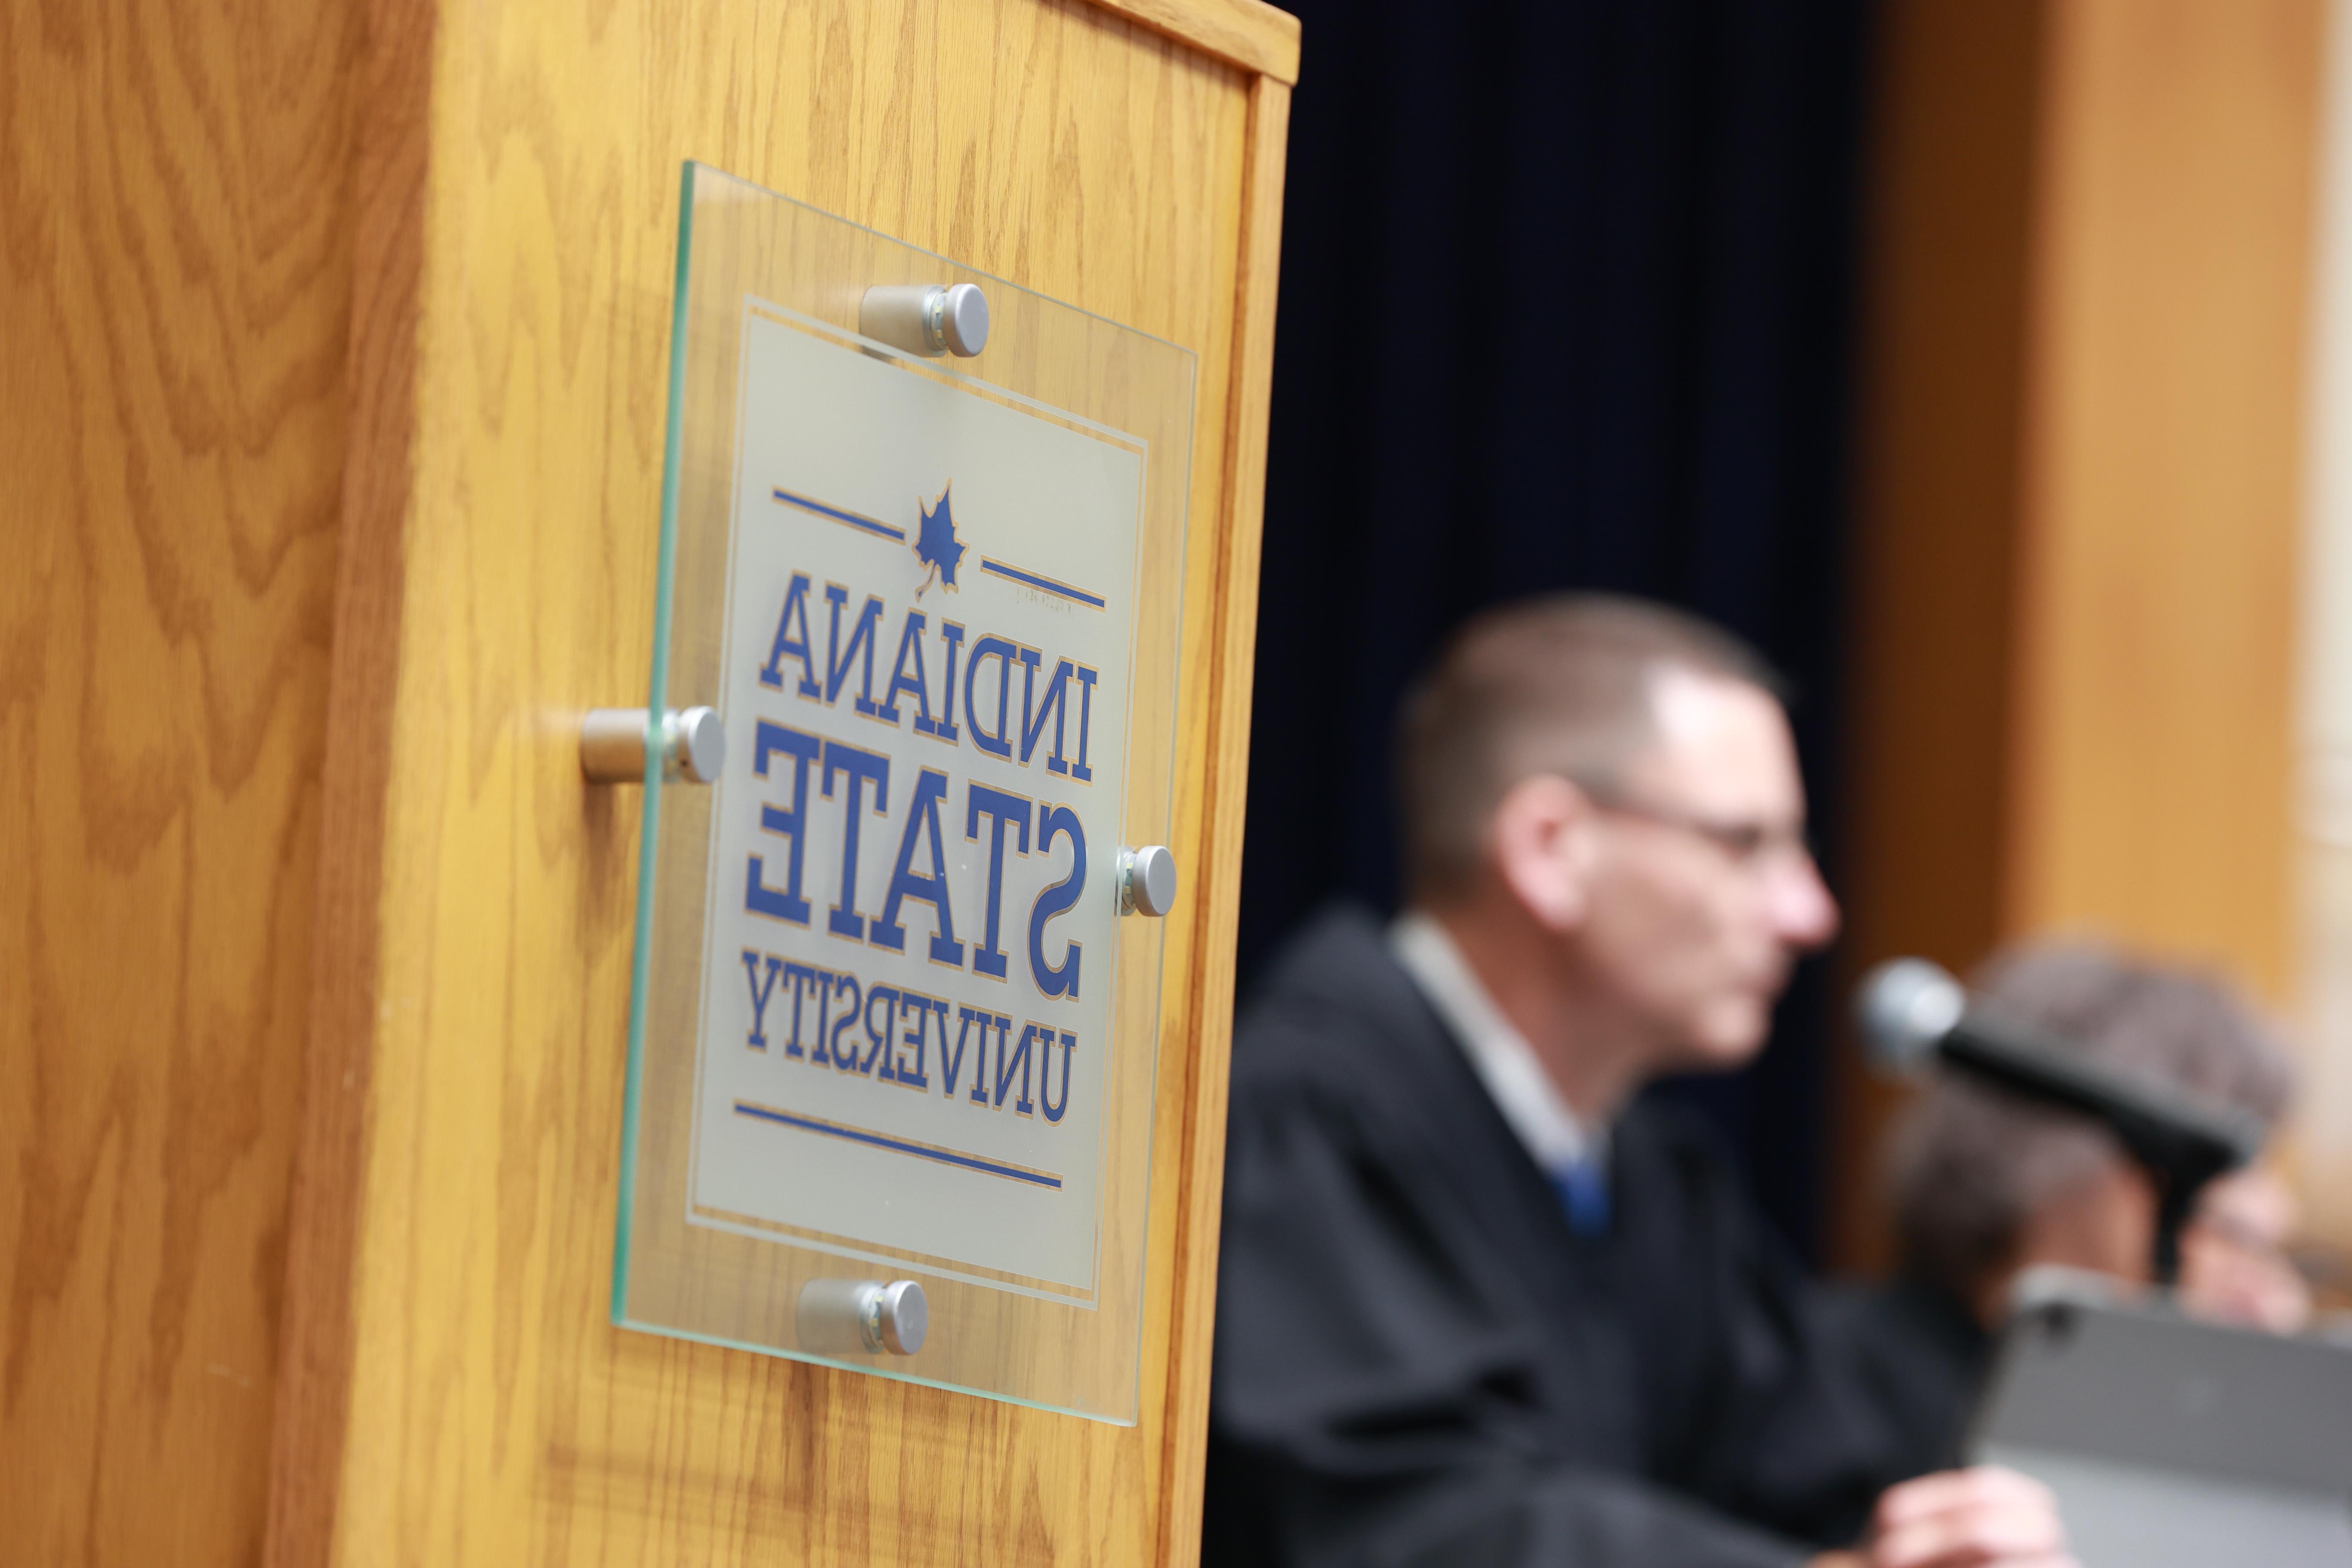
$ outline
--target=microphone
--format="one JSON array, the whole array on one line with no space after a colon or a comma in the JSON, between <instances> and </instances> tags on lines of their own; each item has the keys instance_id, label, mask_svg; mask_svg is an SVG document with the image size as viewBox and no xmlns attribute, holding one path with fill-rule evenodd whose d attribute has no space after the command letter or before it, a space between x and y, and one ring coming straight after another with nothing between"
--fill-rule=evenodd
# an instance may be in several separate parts
<instances>
[{"instance_id":1,"label":"microphone","mask_svg":"<svg viewBox=\"0 0 2352 1568\"><path fill-rule=\"evenodd\" d=\"M2254 1116L2137 1073L2117 1069L2050 1037L1969 1009L1964 989L1947 971L1922 958L1900 958L1879 964L1865 976L1855 994L1856 1020L1881 1068L1916 1072L1932 1061L2035 1100L2079 1112L2105 1124L2156 1184L2159 1201L2153 1269L2158 1283L2170 1284L2177 1276L2179 1237L2203 1186L2216 1176L2249 1163L2259 1153L2266 1131Z\"/></svg>"}]
</instances>

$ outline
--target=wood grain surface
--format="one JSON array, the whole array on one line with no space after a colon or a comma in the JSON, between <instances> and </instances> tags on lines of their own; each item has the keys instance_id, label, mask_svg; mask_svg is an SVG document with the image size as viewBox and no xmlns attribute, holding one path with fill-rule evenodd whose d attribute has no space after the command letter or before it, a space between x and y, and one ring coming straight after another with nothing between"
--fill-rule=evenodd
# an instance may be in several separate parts
<instances>
[{"instance_id":1,"label":"wood grain surface","mask_svg":"<svg viewBox=\"0 0 2352 1568\"><path fill-rule=\"evenodd\" d=\"M285 1317L265 1537L270 1562L320 1563L330 1555L334 1519L334 1474L348 1412L356 1190L366 1134L371 1039L377 1009L384 814L401 651L404 532L416 424L415 371L427 142L421 121L429 85L433 0L371 0L366 20L371 44L352 89L355 154L348 196L355 237L347 388L348 452L342 478L320 847L296 1178L289 1204Z\"/></svg>"},{"instance_id":2,"label":"wood grain surface","mask_svg":"<svg viewBox=\"0 0 2352 1568\"><path fill-rule=\"evenodd\" d=\"M1877 962L1915 953L1964 972L2000 941L2024 418L2028 278L2042 74L2043 0L1900 0L1885 8L1877 47L1861 358L1856 520L1849 567L1850 646L1843 805L1835 822L1837 889L1847 920L1835 957L1841 995ZM1839 1129L1832 1187L1833 1256L1843 1267L1878 1273L1893 1260L1879 1139L1909 1094L1867 1067L1858 1049L1840 1049L1834 1061Z\"/></svg>"},{"instance_id":3,"label":"wood grain surface","mask_svg":"<svg viewBox=\"0 0 2352 1568\"><path fill-rule=\"evenodd\" d=\"M2095 926L2141 945L2221 966L2274 1001L2284 1001L2292 971L2290 801L2303 398L2319 99L2323 0L2253 0L2215 9L2193 0L2069 0L2052 8L2033 274L2017 614L2015 711L2003 923L2011 931Z\"/></svg>"},{"instance_id":4,"label":"wood grain surface","mask_svg":"<svg viewBox=\"0 0 2352 1568\"><path fill-rule=\"evenodd\" d=\"M1299 67L1300 27L1297 17L1260 0L1093 0L1098 5L1175 38L1203 54L1254 73L1270 77L1279 85L1296 84Z\"/></svg>"},{"instance_id":5,"label":"wood grain surface","mask_svg":"<svg viewBox=\"0 0 2352 1568\"><path fill-rule=\"evenodd\" d=\"M19 1564L250 1563L259 1556L312 919L351 285L350 89L361 33L351 6L262 1L205 9L164 4L37 5L0 4L0 1560Z\"/></svg>"},{"instance_id":6,"label":"wood grain surface","mask_svg":"<svg viewBox=\"0 0 2352 1568\"><path fill-rule=\"evenodd\" d=\"M1129 1429L614 1329L606 1321L638 824L631 793L584 787L574 752L578 714L644 690L650 632L677 164L690 156L1193 348L1200 354L1184 632L1188 658L1175 848L1185 868L1219 867L1168 934L1151 1213L1181 1215L1222 1161L1218 1104L1230 995L1231 846L1238 841L1250 592L1226 576L1254 557L1256 500L1233 492L1263 461L1228 451L1236 395L1263 411L1272 270L1261 136L1281 132L1280 94L1151 30L1083 5L1018 0L749 6L623 0L588 12L385 5L371 18L372 73L360 227L374 245L422 235L415 269L363 258L353 364L352 561L340 585L331 756L311 1073L323 1087L297 1222L272 1559L283 1563L1161 1562L1191 1537L1199 1436L1213 1247L1194 1222L1152 1226L1142 1364L1142 1418Z\"/></svg>"},{"instance_id":7,"label":"wood grain surface","mask_svg":"<svg viewBox=\"0 0 2352 1568\"><path fill-rule=\"evenodd\" d=\"M1235 979L1234 932L1237 929L1275 324L1290 88L1263 76L1253 82L1231 393L1224 434L1224 515L1217 553L1223 559L1209 635L1215 680L1187 711L1192 721L1184 742L1194 767L1205 769L1195 878L1208 889L1198 915L1209 933L1197 947L1191 974L1192 1017L1207 1025L1197 1031L1184 1098L1182 1177L1173 1208L1174 1279L1160 1563L1188 1563L1198 1561L1222 1189L1222 1168Z\"/></svg>"}]
</instances>

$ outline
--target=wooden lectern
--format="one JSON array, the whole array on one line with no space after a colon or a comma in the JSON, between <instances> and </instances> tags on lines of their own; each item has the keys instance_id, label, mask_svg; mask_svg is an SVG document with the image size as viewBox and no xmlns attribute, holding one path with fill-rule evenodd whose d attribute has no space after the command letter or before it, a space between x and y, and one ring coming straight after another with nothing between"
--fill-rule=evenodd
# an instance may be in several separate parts
<instances>
[{"instance_id":1,"label":"wooden lectern","mask_svg":"<svg viewBox=\"0 0 2352 1568\"><path fill-rule=\"evenodd\" d=\"M1185 1563L1197 1555L1262 484L1294 21L1255 0L622 0L590 5L265 3L232 12L187 5L10 6L2 24L0 469L8 552L0 601L0 1524L11 1561L113 1563ZM581 715L644 700L656 572L679 169L690 158L1169 341L1196 354L1171 846L1191 883L1165 933L1137 1419L1118 1426L614 1327L608 1317L636 869L637 798L582 779Z\"/></svg>"}]
</instances>

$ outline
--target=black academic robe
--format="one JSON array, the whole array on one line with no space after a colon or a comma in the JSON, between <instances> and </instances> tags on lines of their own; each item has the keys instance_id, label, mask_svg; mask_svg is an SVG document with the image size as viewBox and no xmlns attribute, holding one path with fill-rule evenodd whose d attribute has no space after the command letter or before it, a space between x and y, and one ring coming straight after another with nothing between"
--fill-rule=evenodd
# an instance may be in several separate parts
<instances>
[{"instance_id":1,"label":"black academic robe","mask_svg":"<svg viewBox=\"0 0 2352 1568\"><path fill-rule=\"evenodd\" d=\"M1853 1380L1885 1435L1878 1461L1887 1485L1961 1463L1967 1431L1990 1369L1994 1342L1961 1300L1922 1279L1901 1278L1885 1286L1831 1292L1823 1301L1822 1319L1835 1351L1851 1370Z\"/></svg>"},{"instance_id":2,"label":"black academic robe","mask_svg":"<svg viewBox=\"0 0 2352 1568\"><path fill-rule=\"evenodd\" d=\"M1718 1146L1686 1112L1640 1103L1612 1127L1612 1226L1598 1238L1572 1235L1555 1191L1507 1124L1458 1046L1365 913L1336 911L1295 942L1238 1025L1234 1047L1215 1342L1204 1564L1555 1564L1591 1568L1735 1568L1790 1564L1856 1534L1876 1491L1875 1430L1824 1363L1803 1284L1744 1198Z\"/></svg>"}]
</instances>

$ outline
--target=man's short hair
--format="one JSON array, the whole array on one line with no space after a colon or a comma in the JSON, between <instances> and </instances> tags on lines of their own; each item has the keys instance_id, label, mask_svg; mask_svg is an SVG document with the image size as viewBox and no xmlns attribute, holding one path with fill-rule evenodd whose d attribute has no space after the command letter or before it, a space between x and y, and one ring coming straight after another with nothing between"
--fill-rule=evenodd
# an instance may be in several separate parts
<instances>
[{"instance_id":1,"label":"man's short hair","mask_svg":"<svg viewBox=\"0 0 2352 1568\"><path fill-rule=\"evenodd\" d=\"M1486 825L1503 795L1522 779L1552 773L1603 793L1613 788L1625 765L1656 736L1653 688L1656 673L1673 668L1754 686L1780 697L1785 684L1767 661L1736 637L1695 617L1642 600L1593 594L1565 594L1521 601L1486 611L1465 624L1407 692L1401 710L1397 768L1409 890L1418 899L1454 891L1467 884L1477 868Z\"/></svg>"},{"instance_id":2,"label":"man's short hair","mask_svg":"<svg viewBox=\"0 0 2352 1568\"><path fill-rule=\"evenodd\" d=\"M2269 1127L2284 1113L2294 1087L2290 1059L2260 1018L2223 984L2196 973L2131 959L2095 944L2026 944L1998 956L1979 971L1973 989L1985 1012L2081 1049L2086 1056L2243 1110ZM1908 1114L1892 1146L1892 1180L1898 1239L1906 1269L1965 1299L2011 1260L2033 1212L2126 1155L2102 1124L1953 1074L1940 1076Z\"/></svg>"}]
</instances>

